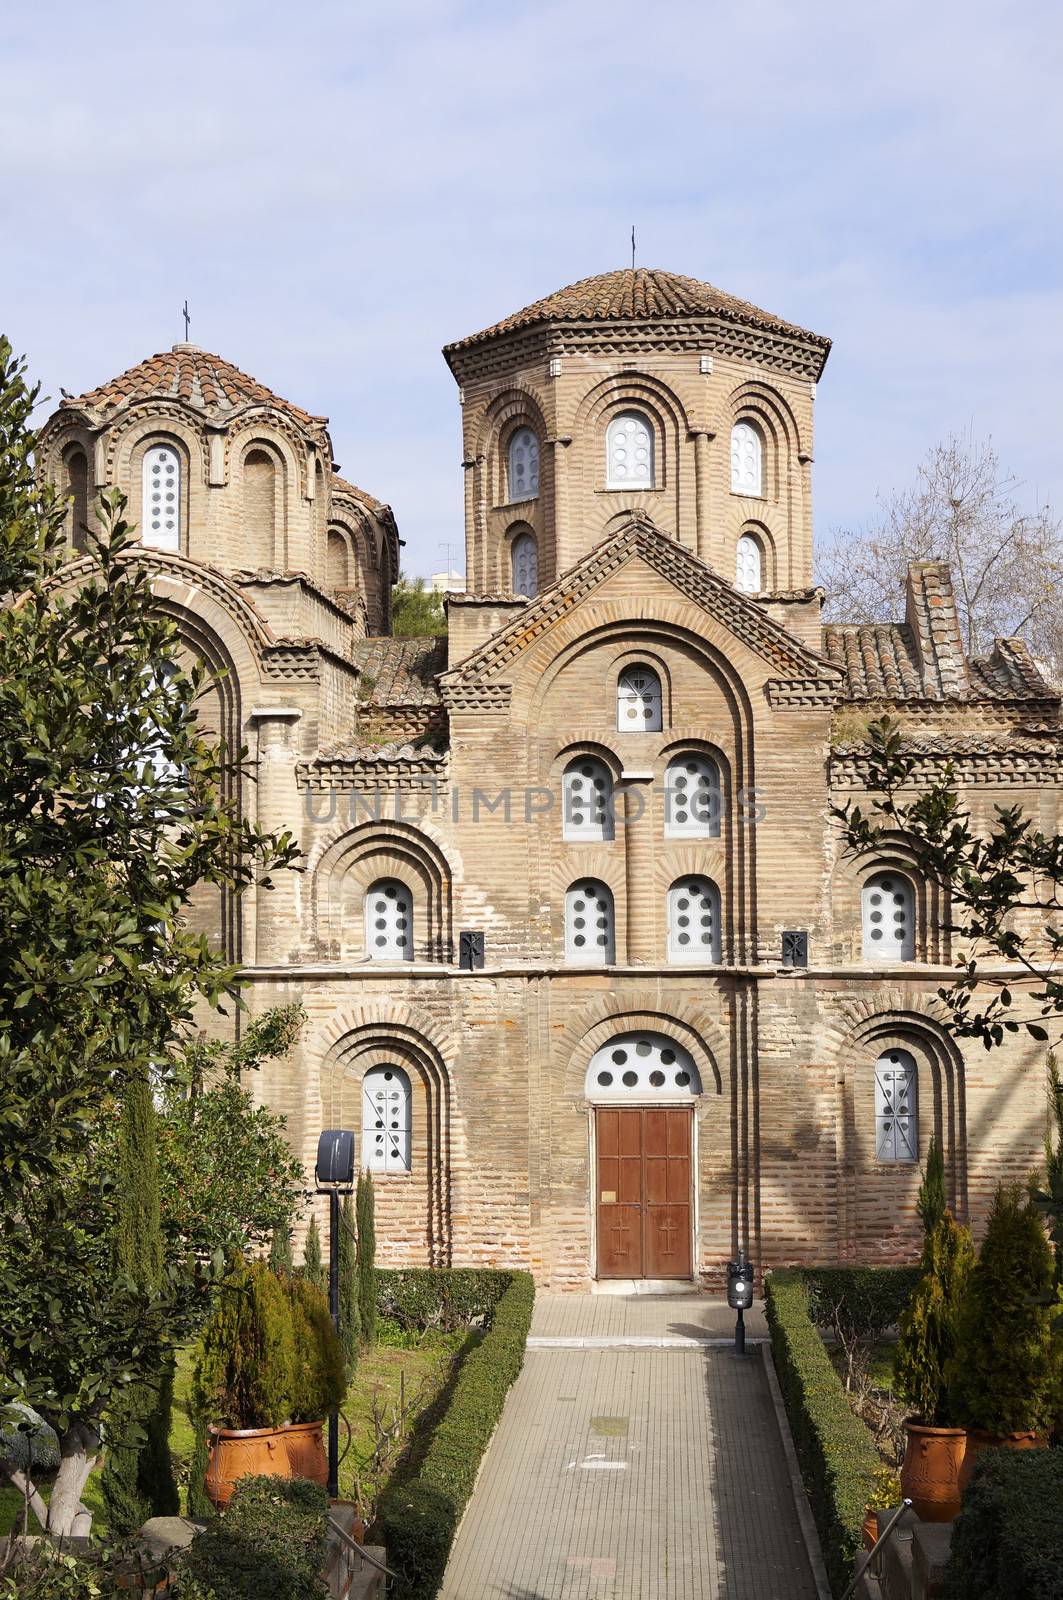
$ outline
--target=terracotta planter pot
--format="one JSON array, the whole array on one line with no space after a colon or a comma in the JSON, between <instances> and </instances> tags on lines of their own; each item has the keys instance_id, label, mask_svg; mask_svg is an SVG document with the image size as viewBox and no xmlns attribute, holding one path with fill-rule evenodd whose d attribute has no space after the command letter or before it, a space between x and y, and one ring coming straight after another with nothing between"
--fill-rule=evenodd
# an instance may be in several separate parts
<instances>
[{"instance_id":1,"label":"terracotta planter pot","mask_svg":"<svg viewBox=\"0 0 1063 1600\"><path fill-rule=\"evenodd\" d=\"M222 1510L228 1505L235 1483L242 1477L252 1475L292 1476L284 1429L238 1429L210 1428L209 1433L211 1443L209 1463L204 1482L209 1497L218 1509Z\"/></svg>"},{"instance_id":2,"label":"terracotta planter pot","mask_svg":"<svg viewBox=\"0 0 1063 1600\"><path fill-rule=\"evenodd\" d=\"M959 1474L966 1446L966 1430L959 1428L937 1428L910 1421L905 1424L907 1436L906 1454L900 1472L902 1495L910 1499L916 1516L925 1521L943 1523L954 1521L960 1510Z\"/></svg>"},{"instance_id":3,"label":"terracotta planter pot","mask_svg":"<svg viewBox=\"0 0 1063 1600\"><path fill-rule=\"evenodd\" d=\"M865 1510L865 1514L862 1526L862 1538L863 1548L869 1553L873 1548L877 1538L877 1511L869 1507Z\"/></svg>"},{"instance_id":4,"label":"terracotta planter pot","mask_svg":"<svg viewBox=\"0 0 1063 1600\"><path fill-rule=\"evenodd\" d=\"M966 1450L959 1477L959 1487L962 1495L970 1479L977 1459L983 1450L991 1448L1004 1448L1018 1450L1047 1449L1047 1438L1032 1431L1017 1432L1005 1435L997 1435L976 1429L968 1429Z\"/></svg>"},{"instance_id":5,"label":"terracotta planter pot","mask_svg":"<svg viewBox=\"0 0 1063 1600\"><path fill-rule=\"evenodd\" d=\"M328 1482L328 1461L323 1439L324 1421L288 1424L282 1429L290 1465L290 1476L309 1479L325 1487Z\"/></svg>"}]
</instances>

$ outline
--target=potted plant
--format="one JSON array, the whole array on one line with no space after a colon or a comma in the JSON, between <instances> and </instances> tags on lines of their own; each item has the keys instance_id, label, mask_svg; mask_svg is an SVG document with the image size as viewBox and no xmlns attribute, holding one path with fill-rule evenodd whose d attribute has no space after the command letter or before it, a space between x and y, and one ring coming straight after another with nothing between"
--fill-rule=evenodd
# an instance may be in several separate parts
<instances>
[{"instance_id":1,"label":"potted plant","mask_svg":"<svg viewBox=\"0 0 1063 1600\"><path fill-rule=\"evenodd\" d=\"M290 1420L295 1357L290 1300L280 1279L262 1261L247 1265L239 1260L228 1276L214 1314L201 1336L193 1377L192 1402L196 1416L212 1419L206 1486L211 1500L220 1508L227 1506L235 1482L245 1475L291 1475L283 1425Z\"/></svg>"},{"instance_id":2,"label":"potted plant","mask_svg":"<svg viewBox=\"0 0 1063 1600\"><path fill-rule=\"evenodd\" d=\"M864 1548L869 1551L873 1548L878 1536L878 1513L887 1513L899 1505L902 1498L902 1490L896 1471L887 1467L881 1467L873 1474L873 1485L866 1504L862 1533Z\"/></svg>"},{"instance_id":3,"label":"potted plant","mask_svg":"<svg viewBox=\"0 0 1063 1600\"><path fill-rule=\"evenodd\" d=\"M986 1447L1039 1448L1048 1444L1043 1432L1051 1416L1054 1402L1052 1319L1053 1260L1044 1225L1034 1203L1016 1186L997 1188L976 1268L972 1272L959 1320L956 1343L948 1374L951 1406L968 1431L966 1454L960 1477L961 1490L969 1478L977 1455Z\"/></svg>"},{"instance_id":4,"label":"potted plant","mask_svg":"<svg viewBox=\"0 0 1063 1600\"><path fill-rule=\"evenodd\" d=\"M920 1277L901 1320L894 1362L896 1390L913 1412L906 1420L906 1450L900 1473L902 1495L911 1500L916 1515L926 1521L949 1522L960 1512L959 1474L966 1443L966 1431L953 1413L946 1375L956 1344L958 1315L975 1256L969 1231L957 1223L945 1205L943 1160L933 1139L917 1205L925 1228Z\"/></svg>"},{"instance_id":5,"label":"potted plant","mask_svg":"<svg viewBox=\"0 0 1063 1600\"><path fill-rule=\"evenodd\" d=\"M333 1325L325 1296L317 1286L306 1279L292 1276L283 1280L289 1303L292 1324L294 1356L288 1425L283 1429L292 1477L308 1478L324 1486L328 1480L328 1463L323 1441L324 1419L342 1404L346 1390L344 1353Z\"/></svg>"}]
</instances>

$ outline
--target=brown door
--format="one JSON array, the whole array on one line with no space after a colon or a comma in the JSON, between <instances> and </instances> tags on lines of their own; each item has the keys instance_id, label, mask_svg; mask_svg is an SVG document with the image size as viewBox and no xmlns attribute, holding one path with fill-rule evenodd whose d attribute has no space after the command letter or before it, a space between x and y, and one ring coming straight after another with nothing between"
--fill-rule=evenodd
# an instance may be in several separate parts
<instances>
[{"instance_id":1,"label":"brown door","mask_svg":"<svg viewBox=\"0 0 1063 1600\"><path fill-rule=\"evenodd\" d=\"M689 1278L692 1264L691 1193L691 1112L677 1108L602 1108L597 1111L597 1191L598 1277Z\"/></svg>"}]
</instances>

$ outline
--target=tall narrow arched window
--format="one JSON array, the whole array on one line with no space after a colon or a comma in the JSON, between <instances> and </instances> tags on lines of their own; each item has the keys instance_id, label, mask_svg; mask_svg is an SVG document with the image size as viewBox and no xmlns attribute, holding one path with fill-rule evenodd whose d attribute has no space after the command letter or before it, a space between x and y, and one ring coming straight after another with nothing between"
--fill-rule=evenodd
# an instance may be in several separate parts
<instances>
[{"instance_id":1,"label":"tall narrow arched window","mask_svg":"<svg viewBox=\"0 0 1063 1600\"><path fill-rule=\"evenodd\" d=\"M722 802L719 769L711 758L700 753L688 751L670 758L665 775L665 837L719 837Z\"/></svg>"},{"instance_id":2,"label":"tall narrow arched window","mask_svg":"<svg viewBox=\"0 0 1063 1600\"><path fill-rule=\"evenodd\" d=\"M180 548L181 497L182 493L180 458L175 448L167 443L149 447L143 458L141 537L142 543L164 550L178 552Z\"/></svg>"},{"instance_id":3,"label":"tall narrow arched window","mask_svg":"<svg viewBox=\"0 0 1063 1600\"><path fill-rule=\"evenodd\" d=\"M762 554L759 541L753 535L745 534L738 539L736 555L736 587L742 592L758 593L763 589Z\"/></svg>"},{"instance_id":4,"label":"tall narrow arched window","mask_svg":"<svg viewBox=\"0 0 1063 1600\"><path fill-rule=\"evenodd\" d=\"M614 816L612 776L607 765L596 757L579 757L568 765L563 776L563 837L570 840L589 841L608 841L614 837Z\"/></svg>"},{"instance_id":5,"label":"tall narrow arched window","mask_svg":"<svg viewBox=\"0 0 1063 1600\"><path fill-rule=\"evenodd\" d=\"M663 726L663 699L660 677L651 667L636 665L624 669L617 679L617 729L622 732L660 731Z\"/></svg>"},{"instance_id":6,"label":"tall narrow arched window","mask_svg":"<svg viewBox=\"0 0 1063 1600\"><path fill-rule=\"evenodd\" d=\"M525 426L517 429L511 437L508 450L508 498L511 503L538 497L539 490L539 440L533 429Z\"/></svg>"},{"instance_id":7,"label":"tall narrow arched window","mask_svg":"<svg viewBox=\"0 0 1063 1600\"><path fill-rule=\"evenodd\" d=\"M654 438L652 424L647 416L637 410L617 414L609 423L606 434L606 480L608 488L625 488L646 489L655 487Z\"/></svg>"},{"instance_id":8,"label":"tall narrow arched window","mask_svg":"<svg viewBox=\"0 0 1063 1600\"><path fill-rule=\"evenodd\" d=\"M350 572L351 558L348 540L344 533L336 529L330 529L327 535L326 556L326 571L328 586L334 590L346 590L350 585Z\"/></svg>"},{"instance_id":9,"label":"tall narrow arched window","mask_svg":"<svg viewBox=\"0 0 1063 1600\"><path fill-rule=\"evenodd\" d=\"M668 894L668 961L680 963L718 963L720 959L720 897L717 888L709 879L697 875L684 878L673 885Z\"/></svg>"},{"instance_id":10,"label":"tall narrow arched window","mask_svg":"<svg viewBox=\"0 0 1063 1600\"><path fill-rule=\"evenodd\" d=\"M537 543L534 535L530 531L520 533L513 538L511 546L512 591L515 596L535 597L538 590L538 566Z\"/></svg>"},{"instance_id":11,"label":"tall narrow arched window","mask_svg":"<svg viewBox=\"0 0 1063 1600\"><path fill-rule=\"evenodd\" d=\"M892 1049L880 1056L875 1066L875 1120L876 1152L878 1160L894 1162L914 1162L918 1160L919 1139L918 1130L917 1069L914 1057L906 1050Z\"/></svg>"},{"instance_id":12,"label":"tall narrow arched window","mask_svg":"<svg viewBox=\"0 0 1063 1600\"><path fill-rule=\"evenodd\" d=\"M274 456L264 448L253 448L244 455L242 470L243 540L249 566L265 563L278 568L283 564L277 559L276 544L277 470Z\"/></svg>"},{"instance_id":13,"label":"tall narrow arched window","mask_svg":"<svg viewBox=\"0 0 1063 1600\"><path fill-rule=\"evenodd\" d=\"M364 906L366 954L370 959L384 961L413 960L413 909L412 896L406 885L396 880L384 879L374 883L366 893Z\"/></svg>"},{"instance_id":14,"label":"tall narrow arched window","mask_svg":"<svg viewBox=\"0 0 1063 1600\"><path fill-rule=\"evenodd\" d=\"M68 522L71 547L76 551L83 551L86 546L86 528L88 513L88 468L86 455L80 448L74 447L67 450L63 457L66 479L66 492L70 499Z\"/></svg>"},{"instance_id":15,"label":"tall narrow arched window","mask_svg":"<svg viewBox=\"0 0 1063 1600\"><path fill-rule=\"evenodd\" d=\"M915 958L914 893L910 880L895 871L877 872L865 881L861 895L862 933L863 959L908 961Z\"/></svg>"},{"instance_id":16,"label":"tall narrow arched window","mask_svg":"<svg viewBox=\"0 0 1063 1600\"><path fill-rule=\"evenodd\" d=\"M412 1097L409 1077L402 1068L390 1064L368 1070L363 1080L362 1165L367 1170L384 1173L409 1171L411 1166Z\"/></svg>"},{"instance_id":17,"label":"tall narrow arched window","mask_svg":"<svg viewBox=\"0 0 1063 1600\"><path fill-rule=\"evenodd\" d=\"M606 885L596 880L583 879L568 889L565 902L565 954L567 962L577 965L602 965L614 963L615 957L614 906L612 893Z\"/></svg>"},{"instance_id":18,"label":"tall narrow arched window","mask_svg":"<svg viewBox=\"0 0 1063 1600\"><path fill-rule=\"evenodd\" d=\"M760 431L754 424L742 420L733 427L731 435L731 488L734 493L758 497L763 495L763 439Z\"/></svg>"}]
</instances>

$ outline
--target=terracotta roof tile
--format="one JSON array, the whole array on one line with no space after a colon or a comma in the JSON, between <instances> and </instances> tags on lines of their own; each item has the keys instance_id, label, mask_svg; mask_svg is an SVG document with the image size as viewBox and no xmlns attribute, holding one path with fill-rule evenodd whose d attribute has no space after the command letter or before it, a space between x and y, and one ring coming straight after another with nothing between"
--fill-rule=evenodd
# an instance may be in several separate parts
<instances>
[{"instance_id":1,"label":"terracotta roof tile","mask_svg":"<svg viewBox=\"0 0 1063 1600\"><path fill-rule=\"evenodd\" d=\"M319 433L327 424L327 418L315 416L279 396L230 363L193 345L178 344L168 351L157 353L94 389L63 401L63 407L108 414L129 401L154 397L180 399L204 411L230 413L252 404L268 405L290 416L302 427Z\"/></svg>"},{"instance_id":2,"label":"terracotta roof tile","mask_svg":"<svg viewBox=\"0 0 1063 1600\"><path fill-rule=\"evenodd\" d=\"M908 626L894 622L877 624L826 624L823 629L823 654L846 674L849 698L853 700L942 699L939 688L925 683ZM948 697L961 700L1054 699L1057 693L1041 676L1021 639L997 641L989 658L968 662L968 672Z\"/></svg>"},{"instance_id":3,"label":"terracotta roof tile","mask_svg":"<svg viewBox=\"0 0 1063 1600\"><path fill-rule=\"evenodd\" d=\"M717 316L814 341L828 351L831 340L777 317L697 279L657 269L629 268L589 277L546 296L488 328L446 346L445 353L456 351L491 338L550 321L639 321L696 316Z\"/></svg>"},{"instance_id":4,"label":"terracotta roof tile","mask_svg":"<svg viewBox=\"0 0 1063 1600\"><path fill-rule=\"evenodd\" d=\"M352 646L351 657L362 675L373 680L372 686L361 702L367 706L434 705L442 703L436 678L447 666L447 641L444 637L397 638L376 637L358 641Z\"/></svg>"},{"instance_id":5,"label":"terracotta roof tile","mask_svg":"<svg viewBox=\"0 0 1063 1600\"><path fill-rule=\"evenodd\" d=\"M379 513L389 509L385 503L380 501L365 491L334 473L331 481L333 493L350 496L370 510Z\"/></svg>"}]
</instances>

